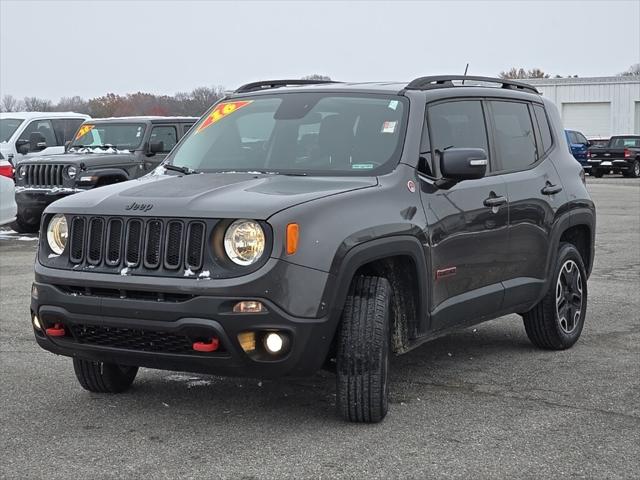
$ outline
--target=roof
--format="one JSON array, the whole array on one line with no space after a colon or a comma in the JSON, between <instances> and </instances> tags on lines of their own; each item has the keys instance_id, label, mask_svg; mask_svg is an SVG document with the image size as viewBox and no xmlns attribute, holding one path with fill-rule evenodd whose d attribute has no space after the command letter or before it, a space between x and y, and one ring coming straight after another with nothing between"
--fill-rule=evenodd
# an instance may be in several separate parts
<instances>
[{"instance_id":1,"label":"roof","mask_svg":"<svg viewBox=\"0 0 640 480\"><path fill-rule=\"evenodd\" d=\"M88 115L72 112L0 112L0 118L8 118L28 120L42 118L80 118L87 119L92 118Z\"/></svg>"},{"instance_id":2,"label":"roof","mask_svg":"<svg viewBox=\"0 0 640 480\"><path fill-rule=\"evenodd\" d=\"M453 96L458 96L462 93L471 96L483 96L489 94L486 92L499 92L499 96L505 96L519 98L536 96L539 100L539 95L526 90L519 90L494 86L488 86L489 81L498 83L503 79L493 79L487 78L483 81L473 80L477 77L468 77L464 86L460 86L459 76L450 76L456 81L456 85L437 85L437 88L409 88L414 82L386 81L358 82L340 82L293 85L289 84L275 87L245 91L228 92L231 97L263 95L268 95L276 93L287 93L305 91L336 93L347 93L351 92L366 93L372 93L401 94L408 90L427 92L430 97L452 96L451 92L456 92ZM265 81L265 83L276 83L279 81ZM436 79L442 77L423 77ZM255 82L247 85L253 85L261 82Z\"/></svg>"},{"instance_id":3,"label":"roof","mask_svg":"<svg viewBox=\"0 0 640 480\"><path fill-rule=\"evenodd\" d=\"M196 122L200 117L172 116L128 116L126 117L116 117L94 118L90 119L91 123L125 123L132 122L130 123L143 122L157 123L170 122Z\"/></svg>"}]
</instances>

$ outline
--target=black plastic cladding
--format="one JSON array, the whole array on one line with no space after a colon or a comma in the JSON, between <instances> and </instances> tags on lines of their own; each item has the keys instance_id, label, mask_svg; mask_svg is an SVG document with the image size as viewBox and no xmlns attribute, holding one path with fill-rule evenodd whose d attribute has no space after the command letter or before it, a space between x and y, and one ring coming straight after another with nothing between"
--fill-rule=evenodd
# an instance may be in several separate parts
<instances>
[{"instance_id":1,"label":"black plastic cladding","mask_svg":"<svg viewBox=\"0 0 640 480\"><path fill-rule=\"evenodd\" d=\"M41 242L39 256L40 263L51 268L79 271L91 271L97 273L127 274L182 278L199 278L199 274L208 271L207 278L230 278L246 275L258 269L268 260L273 245L271 227L265 222L260 222L265 233L266 243L263 258L252 266L240 266L233 263L224 255L214 253L211 244L214 233L221 238L230 221L214 219L186 219L155 217L138 217L67 215L70 228L68 246L61 256L52 255L45 242ZM45 218L45 225L51 219L50 215ZM124 268L135 269L135 273L129 270L123 272Z\"/></svg>"}]
</instances>

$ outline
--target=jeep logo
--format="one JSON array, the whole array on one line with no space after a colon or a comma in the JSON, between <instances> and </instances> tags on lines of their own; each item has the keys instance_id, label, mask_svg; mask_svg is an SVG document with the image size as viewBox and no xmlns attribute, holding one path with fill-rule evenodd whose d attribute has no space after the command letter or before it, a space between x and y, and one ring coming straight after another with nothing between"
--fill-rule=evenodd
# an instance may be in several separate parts
<instances>
[{"instance_id":1,"label":"jeep logo","mask_svg":"<svg viewBox=\"0 0 640 480\"><path fill-rule=\"evenodd\" d=\"M135 202L133 202L125 207L125 210L130 211L130 210L137 211L147 212L153 208L153 204L139 204Z\"/></svg>"}]
</instances>

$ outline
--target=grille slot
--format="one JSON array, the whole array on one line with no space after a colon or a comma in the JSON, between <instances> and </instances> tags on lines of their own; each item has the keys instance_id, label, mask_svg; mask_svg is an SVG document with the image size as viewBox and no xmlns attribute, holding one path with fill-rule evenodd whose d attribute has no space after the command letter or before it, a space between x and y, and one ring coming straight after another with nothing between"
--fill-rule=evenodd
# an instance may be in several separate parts
<instances>
[{"instance_id":1,"label":"grille slot","mask_svg":"<svg viewBox=\"0 0 640 480\"><path fill-rule=\"evenodd\" d=\"M159 267L161 258L162 232L162 223L158 220L150 220L147 224L145 239L145 250L144 263L145 267L154 269Z\"/></svg>"},{"instance_id":2,"label":"grille slot","mask_svg":"<svg viewBox=\"0 0 640 480\"><path fill-rule=\"evenodd\" d=\"M126 257L127 267L134 267L138 265L140 261L140 247L143 228L143 225L141 220L134 219L129 221L127 230L126 249Z\"/></svg>"},{"instance_id":3,"label":"grille slot","mask_svg":"<svg viewBox=\"0 0 640 480\"><path fill-rule=\"evenodd\" d=\"M26 166L24 181L25 186L34 187L63 187L63 173L64 165L58 164L32 164Z\"/></svg>"},{"instance_id":4,"label":"grille slot","mask_svg":"<svg viewBox=\"0 0 640 480\"><path fill-rule=\"evenodd\" d=\"M84 241L85 219L80 217L74 217L71 223L70 250L70 260L74 263L82 262L84 250Z\"/></svg>"},{"instance_id":5,"label":"grille slot","mask_svg":"<svg viewBox=\"0 0 640 480\"><path fill-rule=\"evenodd\" d=\"M193 222L189 224L187 239L186 254L186 267L192 270L199 270L202 266L204 241L205 225L201 222Z\"/></svg>"},{"instance_id":6,"label":"grille slot","mask_svg":"<svg viewBox=\"0 0 640 480\"><path fill-rule=\"evenodd\" d=\"M123 221L119 219L111 219L108 224L107 243L106 263L109 265L114 266L119 264L121 259L121 249L123 226Z\"/></svg>"},{"instance_id":7,"label":"grille slot","mask_svg":"<svg viewBox=\"0 0 640 480\"><path fill-rule=\"evenodd\" d=\"M182 263L183 231L184 230L183 223L179 221L170 221L167 226L165 241L165 267L169 269L176 269L180 267Z\"/></svg>"},{"instance_id":8,"label":"grille slot","mask_svg":"<svg viewBox=\"0 0 640 480\"><path fill-rule=\"evenodd\" d=\"M102 257L104 234L104 220L101 218L91 218L89 225L87 255L87 261L93 265L100 263Z\"/></svg>"},{"instance_id":9,"label":"grille slot","mask_svg":"<svg viewBox=\"0 0 640 480\"><path fill-rule=\"evenodd\" d=\"M187 336L161 331L112 327L97 325L88 325L74 324L70 326L72 334L79 343L90 344L115 348L152 352L194 354L192 347L193 341Z\"/></svg>"}]
</instances>

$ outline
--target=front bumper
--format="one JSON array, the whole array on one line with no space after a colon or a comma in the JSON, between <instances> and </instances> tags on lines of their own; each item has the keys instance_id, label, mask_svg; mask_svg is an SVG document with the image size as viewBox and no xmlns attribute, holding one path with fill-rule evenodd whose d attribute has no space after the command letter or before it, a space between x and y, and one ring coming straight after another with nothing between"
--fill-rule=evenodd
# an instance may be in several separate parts
<instances>
[{"instance_id":1,"label":"front bumper","mask_svg":"<svg viewBox=\"0 0 640 480\"><path fill-rule=\"evenodd\" d=\"M64 283L82 272L74 272L58 282L49 276L37 275L31 301L31 312L37 314L43 330L34 329L35 338L42 348L57 354L91 360L161 369L249 377L303 376L313 374L323 365L331 346L338 320L330 315L309 318L290 314L270 299L257 296L231 295L223 289L217 294L197 293L187 295L187 289L173 287L174 292L180 292L179 300L161 301L157 299L123 298L103 295L105 291L103 278L120 276L100 274L87 274L94 278L81 282L89 294L72 290ZM237 334L248 331L262 332L277 331L285 334L289 340L289 349L285 355L272 357L261 351L246 353L241 347ZM194 341L214 337L220 340L220 349L214 352L176 351L172 342L166 350L162 346L163 342L186 338ZM232 307L238 300L261 300L268 312L255 314L232 313ZM110 338L120 332L134 332L144 339L143 343L110 342ZM48 336L43 329L55 324L64 324L66 335L62 337ZM76 332L87 327L101 330L88 340ZM37 270L51 272L47 267L37 266ZM132 288L123 283L120 288ZM160 293L167 288L156 288ZM195 284L195 280L184 280Z\"/></svg>"}]
</instances>

